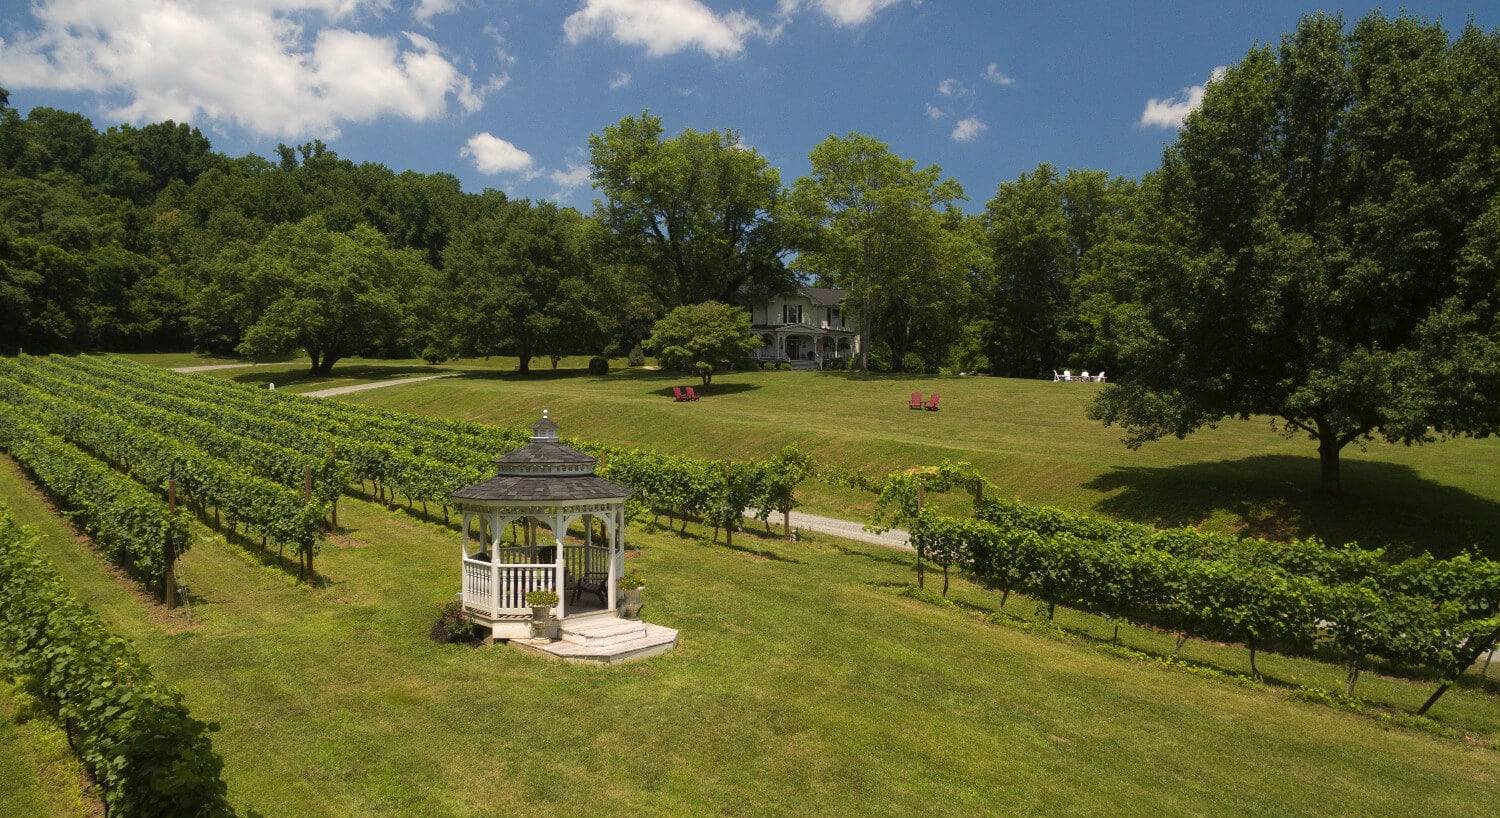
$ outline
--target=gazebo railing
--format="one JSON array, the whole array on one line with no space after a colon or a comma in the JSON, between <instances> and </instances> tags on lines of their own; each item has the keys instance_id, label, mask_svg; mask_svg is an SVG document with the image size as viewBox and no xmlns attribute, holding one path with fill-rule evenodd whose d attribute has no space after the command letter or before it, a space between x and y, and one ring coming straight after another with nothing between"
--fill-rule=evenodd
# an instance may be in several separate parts
<instances>
[{"instance_id":1,"label":"gazebo railing","mask_svg":"<svg viewBox=\"0 0 1500 818\"><path fill-rule=\"evenodd\" d=\"M610 549L603 545L566 545L564 553L567 575L575 580L590 577L596 578L609 575L609 567Z\"/></svg>"},{"instance_id":2,"label":"gazebo railing","mask_svg":"<svg viewBox=\"0 0 1500 818\"><path fill-rule=\"evenodd\" d=\"M526 614L530 612L525 600L526 594L534 590L556 591L556 566L552 564L493 564L487 560L464 558L463 602L466 607L496 615L511 614Z\"/></svg>"}]
</instances>

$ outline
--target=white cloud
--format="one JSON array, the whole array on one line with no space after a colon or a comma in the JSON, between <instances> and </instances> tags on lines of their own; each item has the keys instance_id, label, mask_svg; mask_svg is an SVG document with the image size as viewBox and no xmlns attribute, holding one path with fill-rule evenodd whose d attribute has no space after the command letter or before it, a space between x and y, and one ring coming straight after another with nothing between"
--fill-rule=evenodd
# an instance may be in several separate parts
<instances>
[{"instance_id":1,"label":"white cloud","mask_svg":"<svg viewBox=\"0 0 1500 818\"><path fill-rule=\"evenodd\" d=\"M628 72L618 69L610 80L608 84L610 90L618 90L629 86L632 82L632 75Z\"/></svg>"},{"instance_id":2,"label":"white cloud","mask_svg":"<svg viewBox=\"0 0 1500 818\"><path fill-rule=\"evenodd\" d=\"M1203 85L1194 85L1183 89L1177 96L1159 99L1155 98L1149 99L1138 122L1141 127L1181 128L1189 114L1200 106L1206 92L1207 85L1221 78L1227 69L1223 66L1218 66L1212 70L1209 78Z\"/></svg>"},{"instance_id":3,"label":"white cloud","mask_svg":"<svg viewBox=\"0 0 1500 818\"><path fill-rule=\"evenodd\" d=\"M0 84L14 88L37 88L124 96L123 104L104 112L108 117L133 121L168 119L239 124L259 134L288 137L337 135L342 121L362 122L389 115L425 122L446 113L450 94L467 110L476 110L489 83L478 90L429 38L408 32L401 37L372 35L332 25L360 11L385 9L387 0L256 0L244 3L222 3L209 0L114 0L105 4L71 0L39 0L30 8L37 27L0 42Z\"/></svg>"},{"instance_id":4,"label":"white cloud","mask_svg":"<svg viewBox=\"0 0 1500 818\"><path fill-rule=\"evenodd\" d=\"M947 112L940 108L930 104L926 104L926 114L929 119L934 120L938 120L944 118L947 114Z\"/></svg>"},{"instance_id":5,"label":"white cloud","mask_svg":"<svg viewBox=\"0 0 1500 818\"><path fill-rule=\"evenodd\" d=\"M753 35L773 37L780 29L769 30L740 10L720 15L698 0L584 0L583 5L564 21L564 32L569 42L574 44L595 37L606 37L622 44L644 47L649 55L658 57L694 48L716 58L737 56L743 51L746 38Z\"/></svg>"},{"instance_id":6,"label":"white cloud","mask_svg":"<svg viewBox=\"0 0 1500 818\"><path fill-rule=\"evenodd\" d=\"M495 53L498 60L503 63L512 64L517 63L517 57L508 50L506 38L501 30L493 24L487 24L482 29L483 33L495 43Z\"/></svg>"},{"instance_id":7,"label":"white cloud","mask_svg":"<svg viewBox=\"0 0 1500 818\"><path fill-rule=\"evenodd\" d=\"M952 78L948 78L941 81L937 88L938 93L944 96L951 97L959 97L971 95L973 91L958 80Z\"/></svg>"},{"instance_id":8,"label":"white cloud","mask_svg":"<svg viewBox=\"0 0 1500 818\"><path fill-rule=\"evenodd\" d=\"M463 5L464 0L417 0L412 7L412 17L422 24L430 26L432 18L455 11Z\"/></svg>"},{"instance_id":9,"label":"white cloud","mask_svg":"<svg viewBox=\"0 0 1500 818\"><path fill-rule=\"evenodd\" d=\"M510 83L510 75L505 72L492 76L482 85L475 87L466 80L462 89L458 94L457 99L466 112L473 113L481 109L485 99L492 93L500 91Z\"/></svg>"},{"instance_id":10,"label":"white cloud","mask_svg":"<svg viewBox=\"0 0 1500 818\"><path fill-rule=\"evenodd\" d=\"M591 169L589 165L569 161L563 170L553 170L548 173L548 178L557 185L564 192L570 191L591 183Z\"/></svg>"},{"instance_id":11,"label":"white cloud","mask_svg":"<svg viewBox=\"0 0 1500 818\"><path fill-rule=\"evenodd\" d=\"M983 77L987 81L1003 87L1015 84L1015 79L1001 72L997 63L990 63L987 67Z\"/></svg>"},{"instance_id":12,"label":"white cloud","mask_svg":"<svg viewBox=\"0 0 1500 818\"><path fill-rule=\"evenodd\" d=\"M956 123L951 133L951 138L958 142L970 142L977 138L987 130L988 126L976 117L971 116L960 120Z\"/></svg>"},{"instance_id":13,"label":"white cloud","mask_svg":"<svg viewBox=\"0 0 1500 818\"><path fill-rule=\"evenodd\" d=\"M485 174L516 173L530 171L533 165L533 160L530 154L511 143L486 132L472 135L460 152L461 156L471 158L476 169Z\"/></svg>"},{"instance_id":14,"label":"white cloud","mask_svg":"<svg viewBox=\"0 0 1500 818\"><path fill-rule=\"evenodd\" d=\"M814 7L829 19L840 25L847 26L856 26L866 23L882 10L897 4L902 0L806 0L781 0L778 4L778 14L783 17L789 17L805 4Z\"/></svg>"}]
</instances>

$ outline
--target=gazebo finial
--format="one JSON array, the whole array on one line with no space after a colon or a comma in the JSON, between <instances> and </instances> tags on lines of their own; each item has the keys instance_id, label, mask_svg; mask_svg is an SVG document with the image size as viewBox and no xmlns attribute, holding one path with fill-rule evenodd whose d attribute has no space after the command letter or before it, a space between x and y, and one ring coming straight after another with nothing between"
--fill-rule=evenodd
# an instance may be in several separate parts
<instances>
[{"instance_id":1,"label":"gazebo finial","mask_svg":"<svg viewBox=\"0 0 1500 818\"><path fill-rule=\"evenodd\" d=\"M554 441L558 439L558 427L549 417L549 411L543 408L541 419L531 426L533 433L532 441Z\"/></svg>"}]
</instances>

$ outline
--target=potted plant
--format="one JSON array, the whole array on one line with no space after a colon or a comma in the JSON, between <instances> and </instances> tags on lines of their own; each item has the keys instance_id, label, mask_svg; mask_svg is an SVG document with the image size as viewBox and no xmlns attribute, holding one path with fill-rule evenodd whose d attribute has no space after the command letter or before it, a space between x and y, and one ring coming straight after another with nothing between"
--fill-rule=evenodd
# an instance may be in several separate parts
<instances>
[{"instance_id":1,"label":"potted plant","mask_svg":"<svg viewBox=\"0 0 1500 818\"><path fill-rule=\"evenodd\" d=\"M525 597L525 601L532 611L532 632L534 637L551 640L559 639L560 624L556 618L552 616L552 609L559 603L559 597L555 592L546 590L535 590L527 593Z\"/></svg>"},{"instance_id":2,"label":"potted plant","mask_svg":"<svg viewBox=\"0 0 1500 818\"><path fill-rule=\"evenodd\" d=\"M620 581L620 586L624 593L623 614L626 619L638 619L642 607L641 596L641 591L645 586L644 580L638 571L632 570L626 573Z\"/></svg>"}]
</instances>

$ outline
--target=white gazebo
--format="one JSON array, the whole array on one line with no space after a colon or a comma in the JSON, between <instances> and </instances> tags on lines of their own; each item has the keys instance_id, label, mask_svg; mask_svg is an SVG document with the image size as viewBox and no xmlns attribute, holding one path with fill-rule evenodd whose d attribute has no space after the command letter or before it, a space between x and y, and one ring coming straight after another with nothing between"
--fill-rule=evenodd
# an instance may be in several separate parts
<instances>
[{"instance_id":1,"label":"white gazebo","mask_svg":"<svg viewBox=\"0 0 1500 818\"><path fill-rule=\"evenodd\" d=\"M559 442L558 428L544 409L542 418L532 426L533 437L526 446L497 457L498 476L458 490L451 497L462 518L462 605L470 618L491 630L493 637L531 643L531 610L524 597L534 590L554 591L560 599L553 613L562 621L562 641L534 646L564 658L611 662L661 652L675 646L676 630L618 618L625 546L625 503L632 493L629 488L594 475L596 459Z\"/></svg>"}]
</instances>

